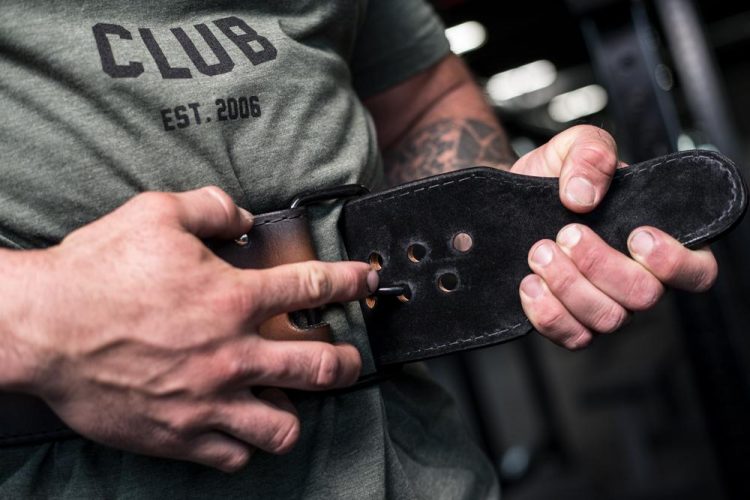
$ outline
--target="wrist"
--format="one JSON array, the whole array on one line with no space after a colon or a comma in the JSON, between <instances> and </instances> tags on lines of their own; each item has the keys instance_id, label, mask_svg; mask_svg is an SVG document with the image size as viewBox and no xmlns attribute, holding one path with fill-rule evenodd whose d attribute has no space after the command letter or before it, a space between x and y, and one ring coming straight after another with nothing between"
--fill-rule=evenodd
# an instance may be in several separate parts
<instances>
[{"instance_id":1,"label":"wrist","mask_svg":"<svg viewBox=\"0 0 750 500\"><path fill-rule=\"evenodd\" d=\"M18 251L14 250L0 250L0 328L0 391L14 391L31 392L35 373L42 367L42 353L44 343L40 341L40 336L45 334L44 329L39 327L47 293L42 282L48 272L49 266L49 250Z\"/></svg>"}]
</instances>

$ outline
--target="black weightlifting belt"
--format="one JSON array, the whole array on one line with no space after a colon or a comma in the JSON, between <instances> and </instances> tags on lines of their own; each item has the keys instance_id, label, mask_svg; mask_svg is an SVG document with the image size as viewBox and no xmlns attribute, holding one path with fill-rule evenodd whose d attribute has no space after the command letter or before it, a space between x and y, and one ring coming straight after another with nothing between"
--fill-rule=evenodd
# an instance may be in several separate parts
<instances>
[{"instance_id":1,"label":"black weightlifting belt","mask_svg":"<svg viewBox=\"0 0 750 500\"><path fill-rule=\"evenodd\" d=\"M364 375L358 386L376 381L403 364L507 341L528 333L533 328L523 313L517 291L521 279L529 273L526 254L535 242L544 238L554 239L560 228L574 222L589 226L613 247L627 254L626 238L634 228L647 224L665 230L690 249L705 245L729 231L743 216L747 203L747 190L733 162L715 152L697 151L672 154L618 170L606 197L592 213L580 215L566 210L559 201L557 178L528 177L482 167L442 174L374 194L361 195L345 202L339 228L350 259L368 262L380 272L380 289L361 304L377 372ZM302 195L290 209L257 216L252 231L240 240L213 246L215 253L237 267L258 268L315 258L304 203L359 192L355 186ZM74 434L41 402L27 396L0 394L0 446L56 439ZM279 340L294 339L331 340L330 326L322 322L318 311L301 311L272 318L260 328L261 335Z\"/></svg>"}]
</instances>

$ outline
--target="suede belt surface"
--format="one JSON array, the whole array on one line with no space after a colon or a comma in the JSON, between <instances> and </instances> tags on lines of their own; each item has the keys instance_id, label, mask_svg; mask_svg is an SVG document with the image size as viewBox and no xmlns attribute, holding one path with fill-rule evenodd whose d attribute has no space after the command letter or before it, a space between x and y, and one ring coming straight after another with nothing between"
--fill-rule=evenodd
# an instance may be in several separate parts
<instances>
[{"instance_id":1,"label":"suede belt surface","mask_svg":"<svg viewBox=\"0 0 750 500\"><path fill-rule=\"evenodd\" d=\"M360 303L377 369L383 373L406 363L504 342L527 334L533 328L521 309L517 286L528 273L527 254L532 245L542 238L554 239L561 227L573 222L589 226L609 244L627 255L627 238L632 230L645 224L662 229L690 248L697 248L722 236L741 220L747 205L747 189L734 163L716 152L694 151L668 155L618 170L606 196L590 214L573 214L560 204L558 179L523 176L484 167L478 167L439 175L347 201L342 210L340 230L349 259L368 262L380 271L380 292ZM266 268L285 263L316 259L304 206L256 216L254 227L247 236L234 242L209 245L220 257L240 268ZM42 401L28 396L0 393L0 446L52 440L74 435ZM260 335L277 340L332 340L330 328L315 310L278 315L260 326Z\"/></svg>"}]
</instances>

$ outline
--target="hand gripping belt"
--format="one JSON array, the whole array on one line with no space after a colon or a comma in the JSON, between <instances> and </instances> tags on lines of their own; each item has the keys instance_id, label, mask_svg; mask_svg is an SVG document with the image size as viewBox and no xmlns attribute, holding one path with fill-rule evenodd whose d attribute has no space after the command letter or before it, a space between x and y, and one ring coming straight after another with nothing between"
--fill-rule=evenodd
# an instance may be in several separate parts
<instances>
[{"instance_id":1,"label":"hand gripping belt","mask_svg":"<svg viewBox=\"0 0 750 500\"><path fill-rule=\"evenodd\" d=\"M589 226L613 247L627 254L627 237L637 226L650 225L668 232L688 248L697 248L719 238L739 222L747 206L747 189L734 164L717 152L695 151L668 155L617 170L606 197L591 214L574 214L560 205L558 179L517 175L481 166L436 176L348 200L343 207L339 230L350 259L371 263L380 272L380 290L360 304L378 372L364 375L357 387L380 380L403 364L513 340L533 329L521 307L518 291L519 282L528 274L527 252L537 240L554 237L561 227L574 222ZM315 259L306 209L294 202L293 208L256 216L253 229L242 240L211 246L220 257L240 268L265 268L284 263ZM0 445L16 445L74 436L42 401L25 395L0 394ZM286 339L332 341L330 326L322 321L317 311L301 311L272 318L262 325L259 334L281 341Z\"/></svg>"}]
</instances>

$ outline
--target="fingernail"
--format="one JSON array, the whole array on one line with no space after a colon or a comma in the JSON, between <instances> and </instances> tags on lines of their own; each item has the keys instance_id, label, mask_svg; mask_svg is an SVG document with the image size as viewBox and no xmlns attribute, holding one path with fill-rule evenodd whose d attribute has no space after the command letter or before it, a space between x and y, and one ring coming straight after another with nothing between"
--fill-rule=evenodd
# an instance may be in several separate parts
<instances>
[{"instance_id":1,"label":"fingernail","mask_svg":"<svg viewBox=\"0 0 750 500\"><path fill-rule=\"evenodd\" d=\"M538 277L533 277L523 281L521 287L521 291L530 298L534 299L540 296L542 292L542 288L541 281Z\"/></svg>"},{"instance_id":2,"label":"fingernail","mask_svg":"<svg viewBox=\"0 0 750 500\"><path fill-rule=\"evenodd\" d=\"M557 241L560 245L565 247L569 249L573 248L580 240L582 236L581 230L575 225L571 225L566 227L558 234Z\"/></svg>"},{"instance_id":3,"label":"fingernail","mask_svg":"<svg viewBox=\"0 0 750 500\"><path fill-rule=\"evenodd\" d=\"M583 177L573 177L568 182L565 189L566 195L573 201L582 206L590 206L594 204L596 196L596 193L593 184Z\"/></svg>"},{"instance_id":4,"label":"fingernail","mask_svg":"<svg viewBox=\"0 0 750 500\"><path fill-rule=\"evenodd\" d=\"M378 288L379 280L379 276L376 270L370 270L368 273L366 282L369 293L374 293Z\"/></svg>"},{"instance_id":5,"label":"fingernail","mask_svg":"<svg viewBox=\"0 0 750 500\"><path fill-rule=\"evenodd\" d=\"M639 256L644 257L650 254L653 248L655 241L652 235L647 230L642 230L635 233L631 238L629 244L631 251Z\"/></svg>"},{"instance_id":6,"label":"fingernail","mask_svg":"<svg viewBox=\"0 0 750 500\"><path fill-rule=\"evenodd\" d=\"M547 265L552 261L553 257L553 250L551 249L549 244L542 244L534 251L531 257L532 262L538 265L543 267Z\"/></svg>"},{"instance_id":7,"label":"fingernail","mask_svg":"<svg viewBox=\"0 0 750 500\"><path fill-rule=\"evenodd\" d=\"M239 208L239 212L243 220L248 223L252 224L254 220L254 218L252 214L244 208L238 207Z\"/></svg>"}]
</instances>

